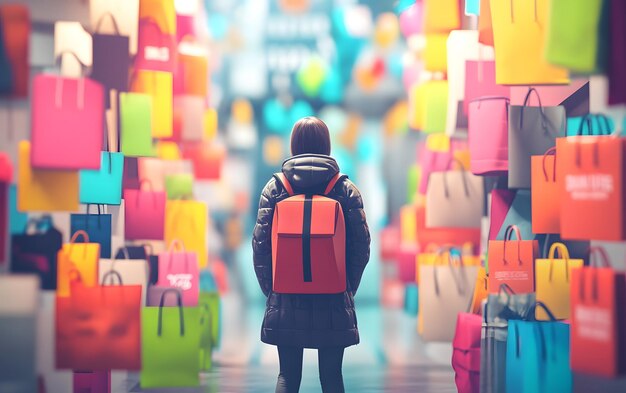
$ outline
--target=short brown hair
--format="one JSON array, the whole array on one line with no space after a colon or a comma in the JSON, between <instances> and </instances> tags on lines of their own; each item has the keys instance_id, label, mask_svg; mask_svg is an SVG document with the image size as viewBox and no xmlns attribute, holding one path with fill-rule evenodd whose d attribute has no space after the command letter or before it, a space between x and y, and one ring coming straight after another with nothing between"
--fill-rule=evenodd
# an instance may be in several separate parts
<instances>
[{"instance_id":1,"label":"short brown hair","mask_svg":"<svg viewBox=\"0 0 626 393\"><path fill-rule=\"evenodd\" d=\"M330 155L331 149L331 144L329 131L327 125L321 120L315 117L304 117L295 123L292 130L291 139L291 151L292 155L311 154Z\"/></svg>"}]
</instances>

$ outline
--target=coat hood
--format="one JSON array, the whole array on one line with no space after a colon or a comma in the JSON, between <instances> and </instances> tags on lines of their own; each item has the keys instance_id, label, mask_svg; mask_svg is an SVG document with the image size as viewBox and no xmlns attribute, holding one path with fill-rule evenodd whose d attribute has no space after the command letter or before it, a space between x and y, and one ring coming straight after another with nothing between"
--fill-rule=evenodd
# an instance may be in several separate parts
<instances>
[{"instance_id":1,"label":"coat hood","mask_svg":"<svg viewBox=\"0 0 626 393\"><path fill-rule=\"evenodd\" d=\"M286 160L283 164L282 171L294 189L299 190L314 190L326 186L329 181L339 172L339 167L336 161L331 156L312 154L304 154L302 155L294 156Z\"/></svg>"}]
</instances>

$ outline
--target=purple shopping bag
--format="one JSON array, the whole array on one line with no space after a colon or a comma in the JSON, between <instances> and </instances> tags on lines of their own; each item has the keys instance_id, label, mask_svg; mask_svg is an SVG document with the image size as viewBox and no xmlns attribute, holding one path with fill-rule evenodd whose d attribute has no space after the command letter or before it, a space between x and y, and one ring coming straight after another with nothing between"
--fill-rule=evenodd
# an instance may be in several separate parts
<instances>
[{"instance_id":1,"label":"purple shopping bag","mask_svg":"<svg viewBox=\"0 0 626 393\"><path fill-rule=\"evenodd\" d=\"M106 371L74 371L73 376L73 393L111 393L111 374L110 369Z\"/></svg>"}]
</instances>

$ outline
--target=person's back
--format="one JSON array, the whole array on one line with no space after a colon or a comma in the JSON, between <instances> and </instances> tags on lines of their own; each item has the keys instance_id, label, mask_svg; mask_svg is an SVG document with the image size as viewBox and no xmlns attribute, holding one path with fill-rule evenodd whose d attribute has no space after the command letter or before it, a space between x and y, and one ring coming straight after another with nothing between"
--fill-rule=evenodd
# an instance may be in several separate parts
<instances>
[{"instance_id":1,"label":"person's back","mask_svg":"<svg viewBox=\"0 0 626 393\"><path fill-rule=\"evenodd\" d=\"M344 348L359 343L359 336L354 304L354 295L358 288L363 271L369 259L369 249L370 237L360 193L354 184L340 173L336 161L330 157L330 139L328 130L321 120L314 118L303 118L294 125L291 143L292 157L284 162L281 176L275 176L267 183L260 198L258 215L253 235L254 268L262 291L268 298L261 336L261 340L268 344L277 345L280 359L280 372L276 392L298 392L302 370L303 348L314 348L319 350L320 376L323 392L344 392L341 369ZM273 291L272 245L272 224L276 205L294 194L323 195L340 203L345 221L346 246L345 250L346 290L336 294L309 294L277 293Z\"/></svg>"}]
</instances>

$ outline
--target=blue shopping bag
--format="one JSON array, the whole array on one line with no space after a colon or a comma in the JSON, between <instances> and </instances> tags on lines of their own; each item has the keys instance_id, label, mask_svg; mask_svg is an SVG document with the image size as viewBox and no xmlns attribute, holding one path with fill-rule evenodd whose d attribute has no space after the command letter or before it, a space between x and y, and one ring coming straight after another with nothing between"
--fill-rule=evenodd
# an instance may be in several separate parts
<instances>
[{"instance_id":1,"label":"blue shopping bag","mask_svg":"<svg viewBox=\"0 0 626 393\"><path fill-rule=\"evenodd\" d=\"M101 258L111 258L112 220L111 214L105 214L101 213L99 204L97 214L90 214L89 209L91 205L87 205L87 214L71 214L70 219L70 229L72 234L76 233L77 231L82 230L86 232L91 243L99 243L100 245ZM77 240L77 242L83 242L83 240Z\"/></svg>"},{"instance_id":2,"label":"blue shopping bag","mask_svg":"<svg viewBox=\"0 0 626 393\"><path fill-rule=\"evenodd\" d=\"M80 182L80 194L79 192L80 203L87 204L101 204L120 205L122 197L122 187L124 164L124 157L122 153L106 152L101 152L101 165L99 170L82 170L79 172Z\"/></svg>"}]
</instances>

